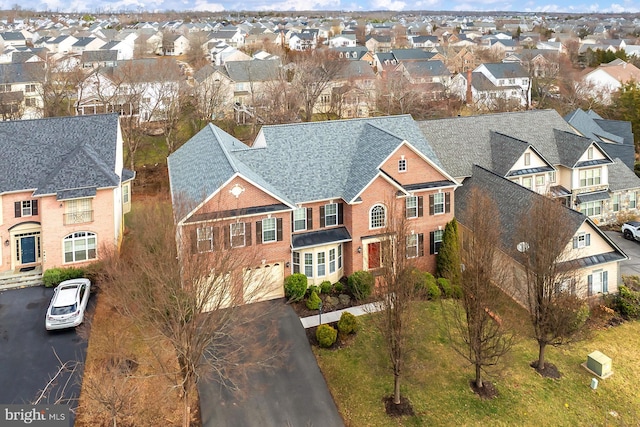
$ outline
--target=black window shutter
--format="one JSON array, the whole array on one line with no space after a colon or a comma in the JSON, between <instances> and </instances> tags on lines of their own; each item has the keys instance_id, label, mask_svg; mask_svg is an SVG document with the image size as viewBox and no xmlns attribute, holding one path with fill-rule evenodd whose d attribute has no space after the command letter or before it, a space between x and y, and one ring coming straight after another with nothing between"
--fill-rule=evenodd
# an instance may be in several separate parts
<instances>
[{"instance_id":1,"label":"black window shutter","mask_svg":"<svg viewBox=\"0 0 640 427\"><path fill-rule=\"evenodd\" d=\"M324 228L325 226L325 208L324 206L320 206L320 228Z\"/></svg>"},{"instance_id":2,"label":"black window shutter","mask_svg":"<svg viewBox=\"0 0 640 427\"><path fill-rule=\"evenodd\" d=\"M419 233L418 236L418 256L424 256L424 237L423 233Z\"/></svg>"},{"instance_id":3,"label":"black window shutter","mask_svg":"<svg viewBox=\"0 0 640 427\"><path fill-rule=\"evenodd\" d=\"M230 225L225 225L227 226L223 226L223 247L224 249L228 249L231 245L230 244Z\"/></svg>"},{"instance_id":4,"label":"black window shutter","mask_svg":"<svg viewBox=\"0 0 640 427\"><path fill-rule=\"evenodd\" d=\"M197 243L197 229L195 228L191 230L190 237L191 249L191 253L194 254L198 252Z\"/></svg>"},{"instance_id":5,"label":"black window shutter","mask_svg":"<svg viewBox=\"0 0 640 427\"><path fill-rule=\"evenodd\" d=\"M449 213L450 211L450 192L446 192L448 193L445 193L445 213Z\"/></svg>"},{"instance_id":6,"label":"black window shutter","mask_svg":"<svg viewBox=\"0 0 640 427\"><path fill-rule=\"evenodd\" d=\"M422 217L424 215L423 210L423 196L418 196L418 217Z\"/></svg>"},{"instance_id":7,"label":"black window shutter","mask_svg":"<svg viewBox=\"0 0 640 427\"><path fill-rule=\"evenodd\" d=\"M256 221L256 244L261 244L262 242L262 221Z\"/></svg>"},{"instance_id":8,"label":"black window shutter","mask_svg":"<svg viewBox=\"0 0 640 427\"><path fill-rule=\"evenodd\" d=\"M312 218L313 213L313 209L311 208L307 208L307 213L306 217L307 223L307 230L312 230L313 228L313 216Z\"/></svg>"},{"instance_id":9,"label":"black window shutter","mask_svg":"<svg viewBox=\"0 0 640 427\"><path fill-rule=\"evenodd\" d=\"M585 244L586 246L590 246L590 234L588 234L590 233L586 234L585 240Z\"/></svg>"},{"instance_id":10,"label":"black window shutter","mask_svg":"<svg viewBox=\"0 0 640 427\"><path fill-rule=\"evenodd\" d=\"M32 209L32 215L38 215L38 200L33 200L31 201Z\"/></svg>"},{"instance_id":11,"label":"black window shutter","mask_svg":"<svg viewBox=\"0 0 640 427\"><path fill-rule=\"evenodd\" d=\"M429 233L430 235L430 254L435 254L435 231L434 233L433 231Z\"/></svg>"},{"instance_id":12,"label":"black window shutter","mask_svg":"<svg viewBox=\"0 0 640 427\"><path fill-rule=\"evenodd\" d=\"M338 218L337 223L340 225L344 224L343 223L343 203L338 203Z\"/></svg>"},{"instance_id":13,"label":"black window shutter","mask_svg":"<svg viewBox=\"0 0 640 427\"><path fill-rule=\"evenodd\" d=\"M212 227L212 250L219 250L222 242L219 241L220 237L220 228L218 227Z\"/></svg>"},{"instance_id":14,"label":"black window shutter","mask_svg":"<svg viewBox=\"0 0 640 427\"><path fill-rule=\"evenodd\" d=\"M434 195L429 195L429 215L434 215Z\"/></svg>"},{"instance_id":15,"label":"black window shutter","mask_svg":"<svg viewBox=\"0 0 640 427\"><path fill-rule=\"evenodd\" d=\"M15 217L17 218L21 217L21 201L20 203L19 201L14 203Z\"/></svg>"},{"instance_id":16,"label":"black window shutter","mask_svg":"<svg viewBox=\"0 0 640 427\"><path fill-rule=\"evenodd\" d=\"M251 222L246 222L245 225L245 236L246 246L251 246L252 242L251 228L252 224Z\"/></svg>"},{"instance_id":17,"label":"black window shutter","mask_svg":"<svg viewBox=\"0 0 640 427\"><path fill-rule=\"evenodd\" d=\"M277 228L276 232L277 236L277 241L282 241L283 239L283 223L282 218L277 218Z\"/></svg>"}]
</instances>

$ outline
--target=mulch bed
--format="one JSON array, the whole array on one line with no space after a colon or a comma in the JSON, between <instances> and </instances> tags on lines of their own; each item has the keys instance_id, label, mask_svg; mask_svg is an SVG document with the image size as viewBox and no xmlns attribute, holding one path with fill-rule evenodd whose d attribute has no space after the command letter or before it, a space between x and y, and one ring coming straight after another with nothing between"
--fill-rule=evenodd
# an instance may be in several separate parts
<instances>
[{"instance_id":1,"label":"mulch bed","mask_svg":"<svg viewBox=\"0 0 640 427\"><path fill-rule=\"evenodd\" d=\"M534 361L530 363L530 366L536 370L541 376L545 378L560 379L562 375L554 364L547 362L544 365L543 369L538 368L538 361Z\"/></svg>"},{"instance_id":2,"label":"mulch bed","mask_svg":"<svg viewBox=\"0 0 640 427\"><path fill-rule=\"evenodd\" d=\"M338 332L338 336L336 341L331 347L325 348L331 350L338 350L348 346L354 338L356 334L350 334L346 336ZM312 327L305 330L308 340L311 346L318 347L320 346L316 337L316 333L317 327ZM330 326L337 330L337 322L328 323L329 327Z\"/></svg>"},{"instance_id":3,"label":"mulch bed","mask_svg":"<svg viewBox=\"0 0 640 427\"><path fill-rule=\"evenodd\" d=\"M415 415L414 411L410 402L406 397L402 396L399 404L394 404L394 396L383 397L385 408L387 415L395 417L408 416L413 416Z\"/></svg>"},{"instance_id":4,"label":"mulch bed","mask_svg":"<svg viewBox=\"0 0 640 427\"><path fill-rule=\"evenodd\" d=\"M492 399L498 396L498 391L492 383L487 381L483 381L483 386L479 388L474 380L470 380L470 386L474 393L478 395L483 399L488 399L486 400Z\"/></svg>"}]
</instances>

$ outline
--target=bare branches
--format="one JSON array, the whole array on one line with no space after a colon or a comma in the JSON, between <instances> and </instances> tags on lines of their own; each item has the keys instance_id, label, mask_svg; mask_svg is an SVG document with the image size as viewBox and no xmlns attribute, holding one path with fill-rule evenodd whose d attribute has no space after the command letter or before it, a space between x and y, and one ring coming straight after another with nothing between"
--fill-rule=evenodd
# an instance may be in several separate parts
<instances>
[{"instance_id":1,"label":"bare branches","mask_svg":"<svg viewBox=\"0 0 640 427\"><path fill-rule=\"evenodd\" d=\"M513 343L513 334L506 330L495 307L497 297L500 291L494 284L499 284L506 280L506 272L510 271L502 263L498 247L501 231L497 206L491 197L477 189L473 189L469 198L470 202L462 215L465 224L461 229L460 259L464 267L461 274L462 299L460 305L454 304L451 311L450 335L454 349L475 367L475 387L480 390L484 387L482 374L488 367L495 366L503 356L509 352Z\"/></svg>"},{"instance_id":2,"label":"bare branches","mask_svg":"<svg viewBox=\"0 0 640 427\"><path fill-rule=\"evenodd\" d=\"M525 295L524 299L534 330L534 334L539 346L539 357L536 365L538 370L543 370L545 366L545 349L547 345L559 346L571 339L584 323L581 319L583 303L572 291L577 281L577 265L571 262L574 255L571 246L576 227L572 225L566 208L557 201L546 197L537 197L527 213L523 213L530 221L523 222L518 233L518 241L522 242L519 248L521 252L520 261L524 270Z\"/></svg>"}]
</instances>

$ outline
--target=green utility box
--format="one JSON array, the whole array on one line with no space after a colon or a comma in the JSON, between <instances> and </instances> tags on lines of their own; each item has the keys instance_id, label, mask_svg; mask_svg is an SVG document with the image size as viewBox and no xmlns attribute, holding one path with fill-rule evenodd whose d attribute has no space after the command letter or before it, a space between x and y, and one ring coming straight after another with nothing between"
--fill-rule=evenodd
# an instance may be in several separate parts
<instances>
[{"instance_id":1,"label":"green utility box","mask_svg":"<svg viewBox=\"0 0 640 427\"><path fill-rule=\"evenodd\" d=\"M599 351L594 351L588 355L587 362L587 368L592 371L597 375L602 378L609 376L612 372L612 359L605 355Z\"/></svg>"}]
</instances>

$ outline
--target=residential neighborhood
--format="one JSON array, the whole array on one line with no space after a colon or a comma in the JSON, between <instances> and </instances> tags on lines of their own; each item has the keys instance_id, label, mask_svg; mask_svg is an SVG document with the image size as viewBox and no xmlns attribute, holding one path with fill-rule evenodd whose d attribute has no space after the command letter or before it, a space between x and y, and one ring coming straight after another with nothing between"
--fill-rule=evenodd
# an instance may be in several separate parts
<instances>
[{"instance_id":1,"label":"residential neighborhood","mask_svg":"<svg viewBox=\"0 0 640 427\"><path fill-rule=\"evenodd\" d=\"M505 425L580 424L635 425L640 403L627 389L640 378L636 368L640 311L640 247L631 229L640 231L640 104L640 16L622 14L496 13L287 13L39 13L18 9L0 19L0 330L5 349L0 357L0 406L62 405L73 425L328 425L480 425L489 421Z\"/></svg>"}]
</instances>

